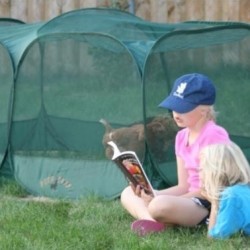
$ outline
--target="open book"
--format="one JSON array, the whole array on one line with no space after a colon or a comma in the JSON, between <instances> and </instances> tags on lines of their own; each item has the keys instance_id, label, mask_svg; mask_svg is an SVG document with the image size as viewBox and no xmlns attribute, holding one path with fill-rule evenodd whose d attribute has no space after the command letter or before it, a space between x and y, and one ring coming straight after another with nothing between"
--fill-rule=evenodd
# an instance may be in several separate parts
<instances>
[{"instance_id":1,"label":"open book","mask_svg":"<svg viewBox=\"0 0 250 250\"><path fill-rule=\"evenodd\" d=\"M113 155L112 159L117 165L121 170L127 179L135 186L140 185L141 188L145 190L146 193L155 196L155 194L152 186L136 154L134 151L128 151L120 152L120 151L117 146L113 141L108 142L108 143L113 149L114 154Z\"/></svg>"}]
</instances>

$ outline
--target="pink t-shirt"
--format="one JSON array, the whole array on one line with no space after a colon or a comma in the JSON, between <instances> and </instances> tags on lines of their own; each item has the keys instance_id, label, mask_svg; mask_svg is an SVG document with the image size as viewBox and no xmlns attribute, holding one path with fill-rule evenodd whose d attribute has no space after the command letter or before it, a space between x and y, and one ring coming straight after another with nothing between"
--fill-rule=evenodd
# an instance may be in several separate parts
<instances>
[{"instance_id":1,"label":"pink t-shirt","mask_svg":"<svg viewBox=\"0 0 250 250\"><path fill-rule=\"evenodd\" d=\"M226 143L230 141L229 136L226 130L216 124L212 121L208 121L202 129L201 133L193 144L188 146L188 129L184 128L177 133L175 144L175 149L176 155L182 159L188 172L188 176L189 190L190 192L195 191L200 188L199 169L199 153L202 148L207 145L219 143Z\"/></svg>"}]
</instances>

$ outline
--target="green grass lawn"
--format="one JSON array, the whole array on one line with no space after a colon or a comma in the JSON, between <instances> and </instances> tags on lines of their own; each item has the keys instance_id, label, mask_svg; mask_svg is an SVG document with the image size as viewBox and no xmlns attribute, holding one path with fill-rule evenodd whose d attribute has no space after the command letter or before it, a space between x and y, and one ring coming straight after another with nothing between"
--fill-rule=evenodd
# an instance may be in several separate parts
<instances>
[{"instance_id":1,"label":"green grass lawn","mask_svg":"<svg viewBox=\"0 0 250 250\"><path fill-rule=\"evenodd\" d=\"M26 192L15 182L8 180L2 178L0 182L0 194L1 198L0 209L0 250L8 249L43 250L48 249L53 250L58 249L62 250L71 249L84 249L93 250L98 249L102 250L109 249L121 250L126 249L187 249L213 249L217 250L222 249L249 249L250 242L250 238L239 235L239 234L227 240L215 240L207 239L206 234L206 227L187 229L189 228L181 228L169 229L162 233L151 235L141 238L134 234L130 230L130 224L133 220L123 209L120 204L119 200L108 201L95 197L90 197L79 200L69 201L64 200L36 199L29 199Z\"/></svg>"}]
</instances>

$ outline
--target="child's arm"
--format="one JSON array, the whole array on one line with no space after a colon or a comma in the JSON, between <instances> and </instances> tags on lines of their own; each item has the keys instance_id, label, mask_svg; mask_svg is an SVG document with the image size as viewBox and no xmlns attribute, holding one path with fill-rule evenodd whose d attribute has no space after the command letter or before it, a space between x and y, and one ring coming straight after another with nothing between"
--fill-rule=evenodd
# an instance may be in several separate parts
<instances>
[{"instance_id":1,"label":"child's arm","mask_svg":"<svg viewBox=\"0 0 250 250\"><path fill-rule=\"evenodd\" d=\"M177 162L177 167L178 183L177 185L163 190L157 191L157 195L169 195L180 196L184 195L188 193L188 188L189 186L187 181L188 177L188 174L186 168L184 167L184 163L182 159L179 157L176 158Z\"/></svg>"}]
</instances>

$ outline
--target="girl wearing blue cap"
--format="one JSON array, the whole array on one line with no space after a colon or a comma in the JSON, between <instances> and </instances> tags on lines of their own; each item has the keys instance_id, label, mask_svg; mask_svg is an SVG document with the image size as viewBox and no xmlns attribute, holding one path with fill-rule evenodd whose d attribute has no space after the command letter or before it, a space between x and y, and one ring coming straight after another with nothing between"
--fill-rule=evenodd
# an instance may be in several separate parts
<instances>
[{"instance_id":1,"label":"girl wearing blue cap","mask_svg":"<svg viewBox=\"0 0 250 250\"><path fill-rule=\"evenodd\" d=\"M228 144L215 144L204 147L201 152L200 159L202 189L202 193L211 203L211 213L209 221L208 236L214 238L227 238L240 231L245 234L250 236L250 167L246 158L242 151L235 143L232 142Z\"/></svg>"},{"instance_id":2,"label":"girl wearing blue cap","mask_svg":"<svg viewBox=\"0 0 250 250\"><path fill-rule=\"evenodd\" d=\"M228 134L225 129L219 126L215 122L215 113L213 107L216 95L215 87L209 78L201 74L195 73L182 76L175 81L173 88L170 94L159 106L172 111L174 120L181 129L177 134L175 142L175 148L178 178L178 185L162 190L155 190L156 196L152 197L146 194L139 186L135 187L132 185L124 189L121 195L121 202L125 209L137 220L131 224L131 228L140 235L144 235L152 232L163 231L167 225L195 226L205 221L210 212L210 202L202 195L201 191L199 173L199 154L201 149L208 145L218 143L226 143L230 141Z\"/></svg>"}]
</instances>

